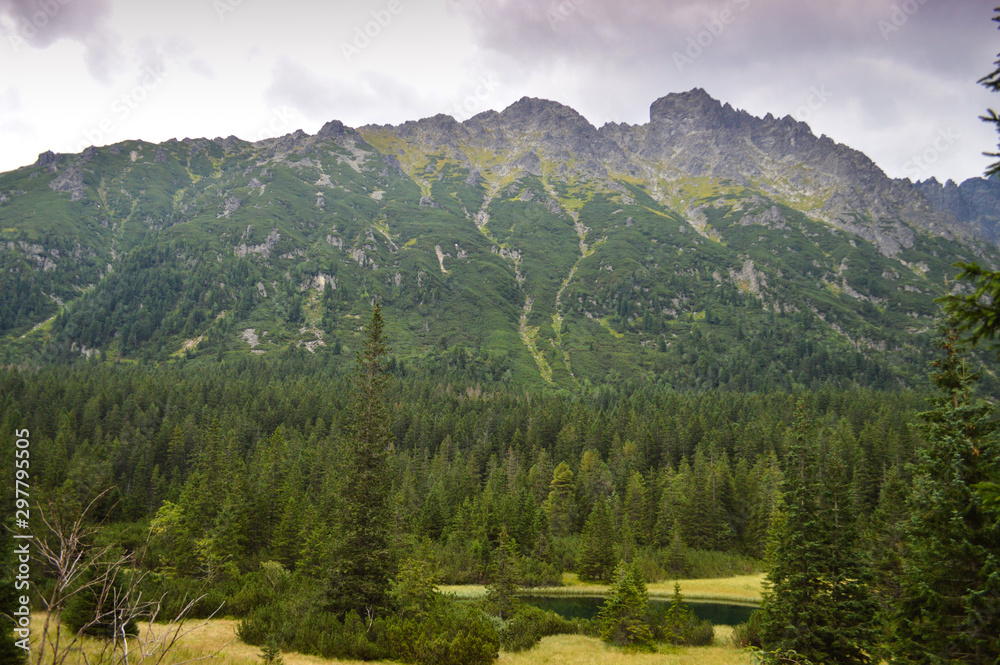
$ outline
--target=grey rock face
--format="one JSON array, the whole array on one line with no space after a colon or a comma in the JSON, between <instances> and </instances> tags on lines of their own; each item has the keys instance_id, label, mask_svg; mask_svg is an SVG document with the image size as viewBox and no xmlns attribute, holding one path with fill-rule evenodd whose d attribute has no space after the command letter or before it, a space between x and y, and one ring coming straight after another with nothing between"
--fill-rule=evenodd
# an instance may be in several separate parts
<instances>
[{"instance_id":1,"label":"grey rock face","mask_svg":"<svg viewBox=\"0 0 1000 665\"><path fill-rule=\"evenodd\" d=\"M892 255L913 244L917 229L948 237L974 236L968 225L960 224L949 210L938 210L908 182L891 180L866 156L825 136L815 136L807 124L790 118L756 117L715 100L701 88L664 96L651 104L649 122L638 126L610 123L597 129L574 109L556 102L524 97L501 112L485 111L461 123L446 114L393 126L365 126L358 133L390 133L426 154L442 153L466 165L470 172L469 181L474 184L481 176L481 165L473 163L465 151L487 152L498 159L487 168L494 174L522 173L541 176L544 162L554 163L553 176L567 180L584 177L617 191L616 174L644 179L652 192L662 183L700 177L756 188L766 194L789 202L813 217L872 241L884 255Z\"/></svg>"},{"instance_id":2,"label":"grey rock face","mask_svg":"<svg viewBox=\"0 0 1000 665\"><path fill-rule=\"evenodd\" d=\"M60 173L49 183L49 187L53 190L57 192L69 193L72 201L78 201L83 199L84 195L84 185L82 173L78 166L70 166Z\"/></svg>"},{"instance_id":3,"label":"grey rock face","mask_svg":"<svg viewBox=\"0 0 1000 665\"><path fill-rule=\"evenodd\" d=\"M961 222L982 233L984 237L995 244L1000 244L1000 179L994 177L989 179L979 178L970 178L957 185L952 179L941 185L935 178L915 183L915 188L937 209L950 212Z\"/></svg>"},{"instance_id":4,"label":"grey rock face","mask_svg":"<svg viewBox=\"0 0 1000 665\"><path fill-rule=\"evenodd\" d=\"M58 161L58 156L50 150L39 154L38 158L34 165L37 167L43 167L51 165Z\"/></svg>"}]
</instances>

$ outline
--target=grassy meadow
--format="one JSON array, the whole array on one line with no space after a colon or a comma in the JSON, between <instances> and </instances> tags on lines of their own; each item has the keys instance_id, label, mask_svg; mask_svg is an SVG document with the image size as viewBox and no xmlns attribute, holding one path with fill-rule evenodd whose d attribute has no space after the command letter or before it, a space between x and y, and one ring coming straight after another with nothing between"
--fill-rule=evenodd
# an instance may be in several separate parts
<instances>
[{"instance_id":1,"label":"grassy meadow","mask_svg":"<svg viewBox=\"0 0 1000 665\"><path fill-rule=\"evenodd\" d=\"M631 653L607 645L597 638L578 635L564 635L545 637L533 649L518 653L501 652L497 665L541 665L550 664L613 665L642 665L646 663L743 665L750 663L750 655L733 647L730 638L732 626L715 625L715 638L712 645L701 647L676 647L660 644L656 653ZM180 665L193 662L202 662L217 665L261 665L260 648L241 643L236 637L237 619L214 619L207 621L192 620L186 623L176 647L157 665ZM102 642L88 638L79 644L87 655L86 659L76 652L64 661L67 665L83 665L99 661L95 657L100 651ZM320 665L326 663L360 663L364 661L331 660L292 652L282 652L284 665ZM38 649L37 640L43 628L45 616L37 613L33 618L33 643L32 664ZM715 594L736 593L748 582L734 582L730 585L704 586ZM136 664L141 662L158 663L155 656L143 662L136 652L139 644L132 644L129 662ZM152 635L162 635L167 628L156 623L152 628ZM150 636L148 625L141 625L140 630L146 639ZM476 587L461 587L470 598ZM562 590L586 588L599 585L576 585ZM43 665L52 665L51 653L47 653ZM716 580L691 580L690 582L720 582Z\"/></svg>"},{"instance_id":2,"label":"grassy meadow","mask_svg":"<svg viewBox=\"0 0 1000 665\"><path fill-rule=\"evenodd\" d=\"M759 604L761 600L761 591L765 573L708 579L686 579L678 580L684 599L692 601L719 601L733 603ZM521 589L520 593L538 595L602 595L608 592L608 585L580 581L576 573L564 573L562 587L540 587L528 589ZM453 594L460 598L476 598L485 594L485 587L481 585L451 585L439 587L442 592ZM674 593L674 580L646 584L650 598L669 598Z\"/></svg>"}]
</instances>

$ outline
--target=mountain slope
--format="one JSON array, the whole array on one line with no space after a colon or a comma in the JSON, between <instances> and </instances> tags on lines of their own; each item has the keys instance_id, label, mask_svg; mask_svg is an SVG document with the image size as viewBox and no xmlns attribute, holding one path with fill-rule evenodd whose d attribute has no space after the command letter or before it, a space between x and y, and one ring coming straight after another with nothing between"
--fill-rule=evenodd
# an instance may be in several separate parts
<instances>
[{"instance_id":1,"label":"mountain slope","mask_svg":"<svg viewBox=\"0 0 1000 665\"><path fill-rule=\"evenodd\" d=\"M334 120L313 137L300 132L258 143L229 139L172 141L157 145L134 140L73 155L42 154L36 164L0 176L0 261L5 298L0 315L0 349L7 363L32 358L61 362L82 356L148 360L312 353L336 363L348 359L372 301L382 300L400 369L577 389L591 382L646 376L681 386L773 387L827 381L892 385L923 374L913 363L925 351L939 296L956 260L997 261L998 250L907 182L890 180L862 154L811 132L791 119L755 118L694 90L655 101L648 124L594 126L567 106L530 98L460 123L444 115L399 125L349 128Z\"/></svg>"},{"instance_id":2,"label":"mountain slope","mask_svg":"<svg viewBox=\"0 0 1000 665\"><path fill-rule=\"evenodd\" d=\"M990 179L970 178L957 185L952 179L943 184L933 178L915 184L918 191L938 209L951 213L956 219L977 231L985 238L995 244L1000 244L1000 179L994 177Z\"/></svg>"}]
</instances>

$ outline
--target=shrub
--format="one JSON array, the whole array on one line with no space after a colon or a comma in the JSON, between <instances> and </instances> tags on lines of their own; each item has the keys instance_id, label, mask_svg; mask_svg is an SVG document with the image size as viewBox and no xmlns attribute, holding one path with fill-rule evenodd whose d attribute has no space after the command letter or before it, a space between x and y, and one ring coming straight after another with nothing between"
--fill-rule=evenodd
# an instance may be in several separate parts
<instances>
[{"instance_id":1,"label":"shrub","mask_svg":"<svg viewBox=\"0 0 1000 665\"><path fill-rule=\"evenodd\" d=\"M675 583L675 589L671 604L665 612L652 612L650 622L653 627L653 634L655 638L675 645L698 646L710 644L714 637L714 628L710 621L704 620L699 620L683 601L679 584Z\"/></svg>"},{"instance_id":2,"label":"shrub","mask_svg":"<svg viewBox=\"0 0 1000 665\"><path fill-rule=\"evenodd\" d=\"M381 647L387 657L404 662L426 665L489 665L499 655L500 637L485 615L473 608L458 608L442 602L434 613L421 619L391 617L384 622L379 641Z\"/></svg>"},{"instance_id":3,"label":"shrub","mask_svg":"<svg viewBox=\"0 0 1000 665\"><path fill-rule=\"evenodd\" d=\"M541 638L551 635L579 633L577 625L553 612L544 610L524 603L508 621L504 622L500 634L500 644L503 651L514 652L531 649Z\"/></svg>"},{"instance_id":4,"label":"shrub","mask_svg":"<svg viewBox=\"0 0 1000 665\"><path fill-rule=\"evenodd\" d=\"M520 586L525 587L554 586L562 586L562 571L552 564L532 558L523 558L521 564L521 571Z\"/></svg>"},{"instance_id":5,"label":"shrub","mask_svg":"<svg viewBox=\"0 0 1000 665\"><path fill-rule=\"evenodd\" d=\"M763 647L760 635L761 614L758 610L751 613L748 622L738 624L733 627L732 636L732 641L735 647L741 648L755 647L759 649Z\"/></svg>"},{"instance_id":6,"label":"shrub","mask_svg":"<svg viewBox=\"0 0 1000 665\"><path fill-rule=\"evenodd\" d=\"M237 633L241 641L258 646L273 642L276 647L322 657L350 660L389 660L426 665L485 665L497 658L500 642L499 633L478 609L464 605L435 593L432 599L425 595L426 588L416 589L397 585L395 590L404 607L402 612L365 621L356 611L349 611L340 622L333 613L322 610L318 592L308 590L308 580L298 580L276 593L269 602L250 611L239 623ZM417 577L424 575L416 570Z\"/></svg>"},{"instance_id":7,"label":"shrub","mask_svg":"<svg viewBox=\"0 0 1000 665\"><path fill-rule=\"evenodd\" d=\"M689 646L706 646L711 644L714 638L714 626L710 621L696 619L689 624L684 632L685 643Z\"/></svg>"}]
</instances>

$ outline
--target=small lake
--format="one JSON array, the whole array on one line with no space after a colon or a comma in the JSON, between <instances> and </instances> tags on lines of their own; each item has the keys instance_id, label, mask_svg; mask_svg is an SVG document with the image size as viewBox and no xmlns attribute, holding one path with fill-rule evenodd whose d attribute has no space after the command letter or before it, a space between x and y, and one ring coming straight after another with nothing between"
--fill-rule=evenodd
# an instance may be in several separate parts
<instances>
[{"instance_id":1,"label":"small lake","mask_svg":"<svg viewBox=\"0 0 1000 665\"><path fill-rule=\"evenodd\" d=\"M550 610L566 618L576 618L591 619L596 617L605 600L603 597L583 596L556 596L524 595L520 598L527 603L545 610ZM751 612L756 608L752 606L714 602L685 601L686 605L691 609L698 618L708 620L715 624L734 625L748 621ZM650 599L653 608L665 610L670 604L670 599Z\"/></svg>"}]
</instances>

